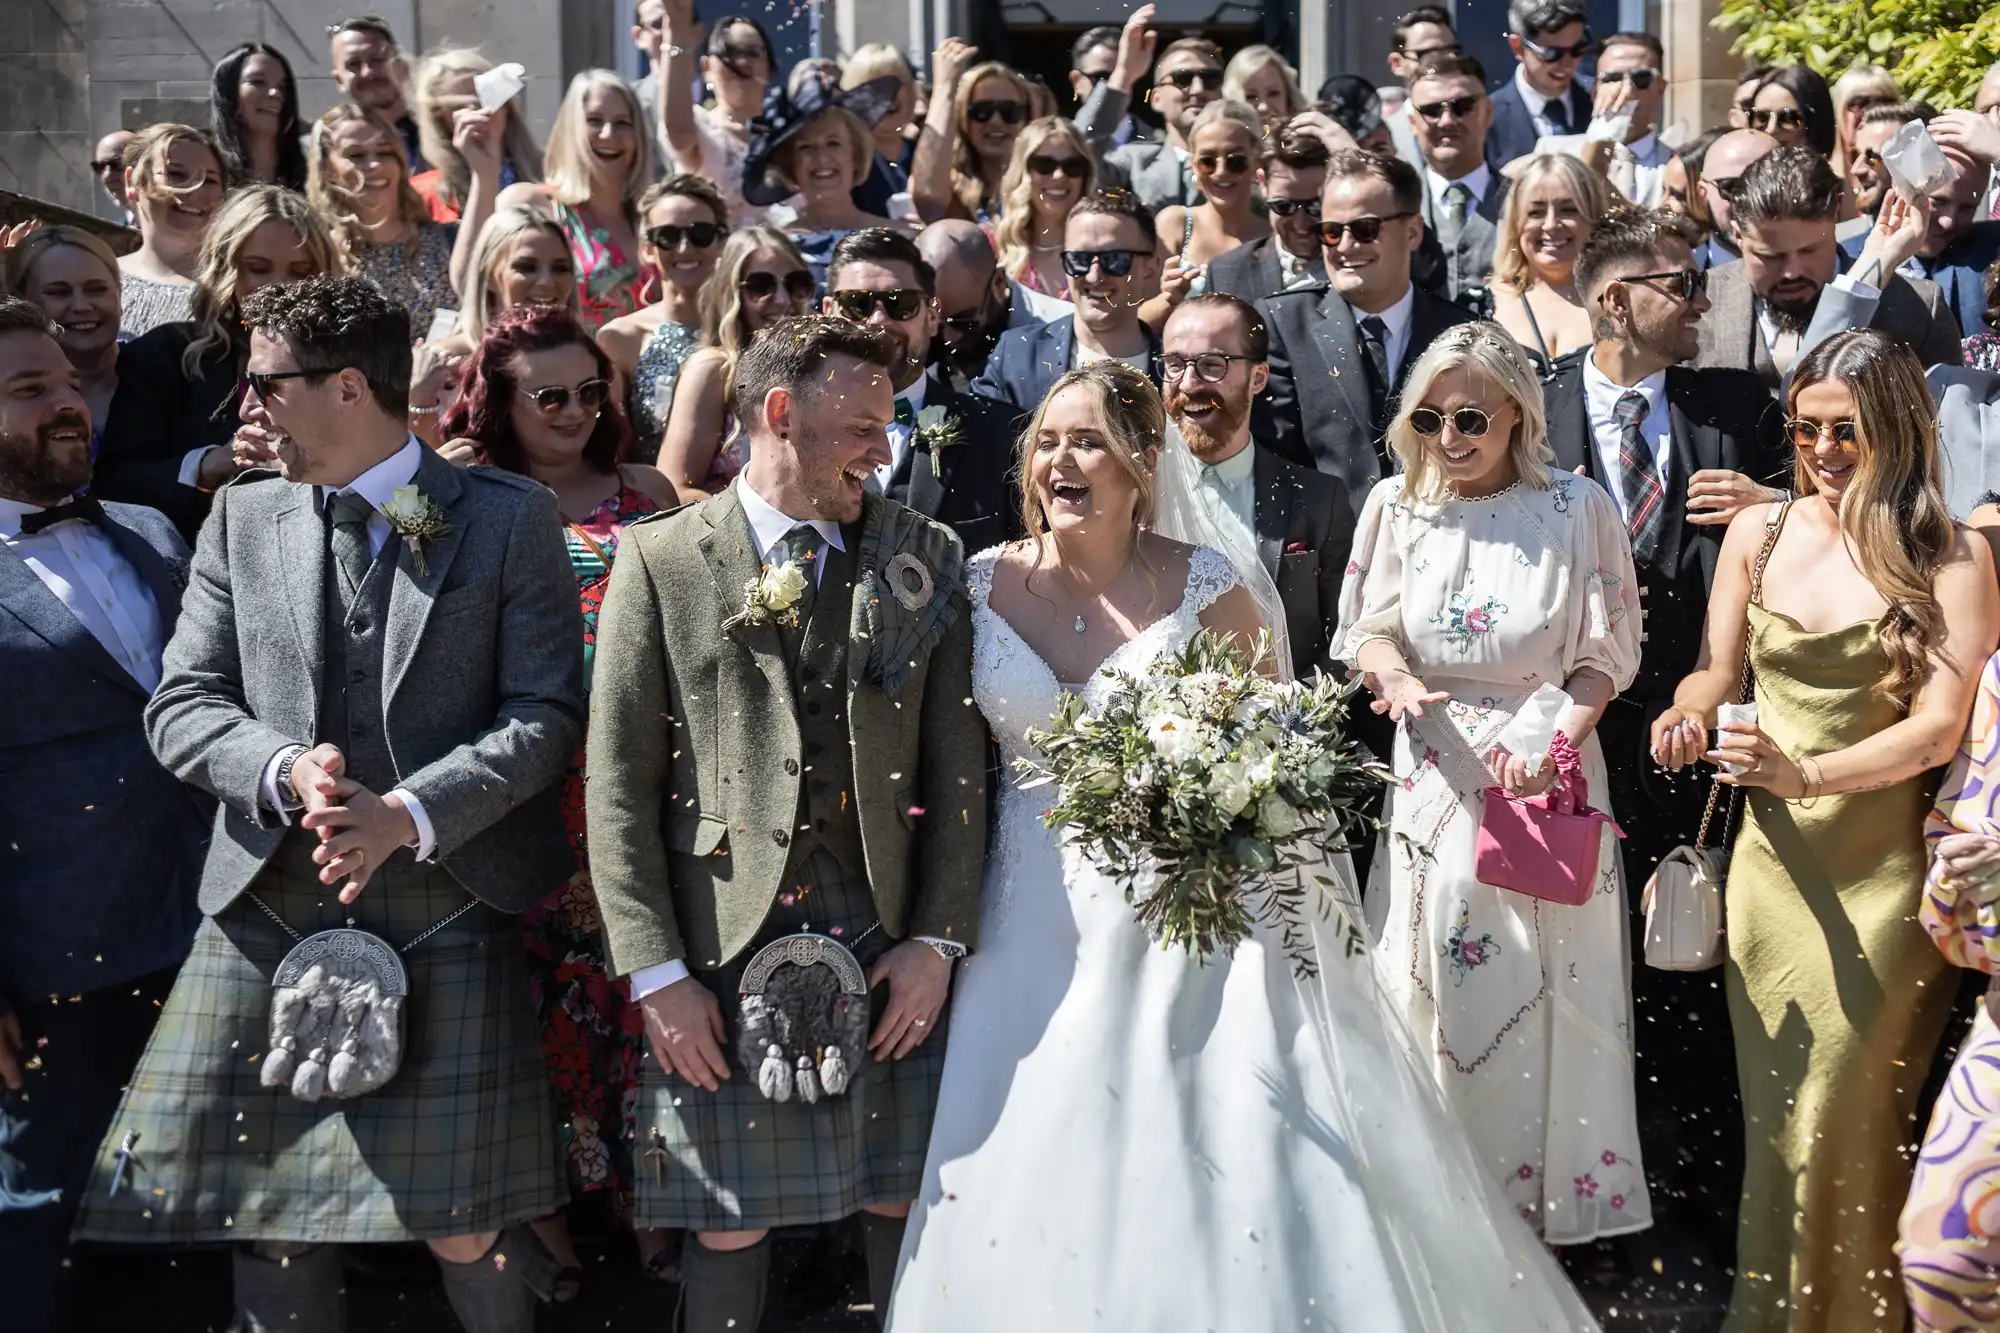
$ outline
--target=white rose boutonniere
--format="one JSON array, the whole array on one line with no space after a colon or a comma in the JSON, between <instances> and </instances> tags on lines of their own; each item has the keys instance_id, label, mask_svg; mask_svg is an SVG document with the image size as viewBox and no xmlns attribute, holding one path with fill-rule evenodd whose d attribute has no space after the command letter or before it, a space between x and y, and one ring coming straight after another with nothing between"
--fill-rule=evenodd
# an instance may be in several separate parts
<instances>
[{"instance_id":1,"label":"white rose boutonniere","mask_svg":"<svg viewBox=\"0 0 2000 1333\"><path fill-rule=\"evenodd\" d=\"M962 438L961 422L942 406L932 405L923 408L917 412L912 435L913 445L935 455L959 443Z\"/></svg>"},{"instance_id":2,"label":"white rose boutonniere","mask_svg":"<svg viewBox=\"0 0 2000 1333\"><path fill-rule=\"evenodd\" d=\"M806 588L806 569L796 560L787 560L780 564L765 566L760 576L746 581L744 607L724 624L725 631L741 625L761 626L796 614L792 609Z\"/></svg>"},{"instance_id":3,"label":"white rose boutonniere","mask_svg":"<svg viewBox=\"0 0 2000 1333\"><path fill-rule=\"evenodd\" d=\"M427 577L428 572L425 558L425 543L444 537L452 530L440 507L413 484L395 488L388 502L381 507L381 511L395 532L402 537L411 550L414 565L419 577Z\"/></svg>"}]
</instances>

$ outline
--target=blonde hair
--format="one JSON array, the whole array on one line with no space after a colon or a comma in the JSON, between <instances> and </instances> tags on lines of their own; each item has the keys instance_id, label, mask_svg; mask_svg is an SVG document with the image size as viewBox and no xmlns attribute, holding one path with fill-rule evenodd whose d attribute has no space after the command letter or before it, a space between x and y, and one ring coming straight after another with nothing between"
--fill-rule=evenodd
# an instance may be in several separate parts
<instances>
[{"instance_id":1,"label":"blonde hair","mask_svg":"<svg viewBox=\"0 0 2000 1333\"><path fill-rule=\"evenodd\" d=\"M259 227L270 221L280 221L292 228L320 275L341 275L347 270L341 252L319 214L305 196L275 184L252 184L233 190L211 220L200 249L190 307L197 334L182 353L182 370L190 379L199 375L203 361L240 344L244 337L237 307L236 290L241 253Z\"/></svg>"},{"instance_id":2,"label":"blonde hair","mask_svg":"<svg viewBox=\"0 0 2000 1333\"><path fill-rule=\"evenodd\" d=\"M843 67L839 85L844 90L852 90L877 78L895 76L906 85L914 82L914 73L908 61L901 51L888 43L870 43L857 48L848 58Z\"/></svg>"},{"instance_id":3,"label":"blonde hair","mask_svg":"<svg viewBox=\"0 0 2000 1333\"><path fill-rule=\"evenodd\" d=\"M1031 459L1048 406L1068 387L1079 386L1091 392L1108 452L1137 488L1134 519L1140 527L1152 523L1157 496L1155 466L1148 453L1162 445L1166 416L1161 395L1148 376L1116 359L1104 359L1070 370L1052 384L1017 439L1015 463L1021 486L1020 503L1024 531L1037 542L1037 569L1046 550L1047 520L1029 482Z\"/></svg>"},{"instance_id":4,"label":"blonde hair","mask_svg":"<svg viewBox=\"0 0 2000 1333\"><path fill-rule=\"evenodd\" d=\"M851 186L857 186L867 179L873 163L874 151L872 134L867 125L852 111L837 105L829 105L799 129L794 137L779 145L772 155L772 164L796 193L800 189L793 166L799 138L812 133L821 123L830 120L841 128L849 142L852 171Z\"/></svg>"},{"instance_id":5,"label":"blonde hair","mask_svg":"<svg viewBox=\"0 0 2000 1333\"><path fill-rule=\"evenodd\" d=\"M469 262L469 290L464 293L459 329L475 341L482 337L486 328L500 312L493 273L507 247L525 232L538 231L552 238L568 253L569 243L559 224L544 213L526 207L509 207L497 210L487 222L478 237ZM580 308L574 287L567 307L575 314Z\"/></svg>"},{"instance_id":6,"label":"blonde hair","mask_svg":"<svg viewBox=\"0 0 2000 1333\"><path fill-rule=\"evenodd\" d=\"M1285 103L1284 115L1289 117L1308 109L1309 104L1298 82L1298 72L1275 47L1264 44L1256 44L1241 49L1227 62L1222 83L1222 97L1248 104L1251 100L1244 91L1252 76L1267 66L1275 65L1280 72L1284 87Z\"/></svg>"},{"instance_id":7,"label":"blonde hair","mask_svg":"<svg viewBox=\"0 0 2000 1333\"><path fill-rule=\"evenodd\" d=\"M1196 116L1189 126L1188 137L1190 145L1196 132L1205 126L1220 121L1228 121L1242 126L1249 131L1254 144L1262 138L1262 123L1254 107L1241 100L1224 97L1205 106Z\"/></svg>"},{"instance_id":8,"label":"blonde hair","mask_svg":"<svg viewBox=\"0 0 2000 1333\"><path fill-rule=\"evenodd\" d=\"M341 125L359 123L368 126L391 143L399 165L397 209L408 232L403 248L414 257L421 228L432 220L426 204L409 182L409 161L404 143L395 128L377 112L347 102L335 105L315 120L310 131L306 195L328 223L350 267L356 266L366 239L351 194L337 182L331 161L334 137Z\"/></svg>"},{"instance_id":9,"label":"blonde hair","mask_svg":"<svg viewBox=\"0 0 2000 1333\"><path fill-rule=\"evenodd\" d=\"M482 53L473 48L444 48L425 56L418 66L414 91L414 112L422 155L439 172L438 198L454 209L462 209L470 188L470 168L452 142L453 116L459 110L478 105L477 101L447 96L444 84L461 75L476 76L490 71L492 64ZM537 182L541 179L541 152L528 125L524 94L518 94L506 103L508 119L502 142L502 160L513 167L516 181Z\"/></svg>"},{"instance_id":10,"label":"blonde hair","mask_svg":"<svg viewBox=\"0 0 2000 1333\"><path fill-rule=\"evenodd\" d=\"M726 416L734 416L734 381L739 358L753 337L745 326L740 282L752 259L761 251L778 250L800 270L810 271L804 256L788 236L771 226L760 224L730 232L714 270L699 292L697 303L700 319L700 346L716 348L723 356L724 409Z\"/></svg>"},{"instance_id":11,"label":"blonde hair","mask_svg":"<svg viewBox=\"0 0 2000 1333\"><path fill-rule=\"evenodd\" d=\"M1587 232L1578 239L1577 252L1579 256L1592 230L1601 225L1618 199L1608 181L1573 155L1551 152L1535 154L1520 168L1504 202L1493 254L1492 283L1516 294L1523 293L1537 281L1522 248L1521 235L1528 216L1528 197L1533 186L1546 176L1559 177L1578 206Z\"/></svg>"},{"instance_id":12,"label":"blonde hair","mask_svg":"<svg viewBox=\"0 0 2000 1333\"><path fill-rule=\"evenodd\" d=\"M1787 392L1786 411L1795 417L1801 391L1825 381L1842 383L1852 394L1858 463L1839 504L1839 525L1861 572L1889 605L1875 626L1889 669L1876 688L1882 696L1906 709L1931 673L1930 657L1946 640L1945 618L1935 594L1935 578L1955 550L1958 530L1944 495L1935 414L1930 408L1923 365L1907 346L1879 330L1863 329L1836 334L1810 351L1795 369ZM1818 493L1804 450L1795 455L1795 488L1801 496Z\"/></svg>"},{"instance_id":13,"label":"blonde hair","mask_svg":"<svg viewBox=\"0 0 2000 1333\"><path fill-rule=\"evenodd\" d=\"M1053 116L1036 119L1025 126L1016 141L1001 187L1002 212L993 238L1001 270L1014 277L1026 269L1031 260L1034 181L1026 159L1042 151L1052 139L1065 138L1087 165L1070 206L1093 191L1097 172L1093 153L1074 123L1066 118Z\"/></svg>"},{"instance_id":14,"label":"blonde hair","mask_svg":"<svg viewBox=\"0 0 2000 1333\"><path fill-rule=\"evenodd\" d=\"M114 288L122 287L122 278L116 256L100 237L79 227L59 224L44 224L31 231L4 255L4 283L0 283L0 290L31 300L26 285L35 266L49 251L65 246L86 251L108 269Z\"/></svg>"},{"instance_id":15,"label":"blonde hair","mask_svg":"<svg viewBox=\"0 0 2000 1333\"><path fill-rule=\"evenodd\" d=\"M1448 492L1434 446L1417 433L1410 422L1411 411L1423 406L1434 382L1445 373L1468 368L1511 398L1518 414L1510 440L1510 453L1521 483L1535 489L1547 489L1552 479L1549 464L1555 456L1546 439L1546 421L1541 388L1532 364L1516 340L1495 322L1477 321L1454 325L1436 338L1411 369L1396 414L1387 431L1387 443L1405 475L1405 495L1430 502L1447 498Z\"/></svg>"},{"instance_id":16,"label":"blonde hair","mask_svg":"<svg viewBox=\"0 0 2000 1333\"><path fill-rule=\"evenodd\" d=\"M121 160L132 181L133 190L154 199L172 199L189 195L202 187L201 181L178 187L167 184L166 173L172 148L182 143L193 143L206 151L214 161L220 182L227 183L227 169L220 150L208 132L183 124L162 122L142 130L124 149Z\"/></svg>"},{"instance_id":17,"label":"blonde hair","mask_svg":"<svg viewBox=\"0 0 2000 1333\"><path fill-rule=\"evenodd\" d=\"M954 94L952 121L956 131L952 191L966 218L977 218L984 200L982 161L973 145L969 124L969 111L975 88L988 79L998 79L1009 84L1023 107L1024 114L1032 119L1035 102L1029 81L1014 69L1000 62L989 61L976 65L961 77Z\"/></svg>"},{"instance_id":18,"label":"blonde hair","mask_svg":"<svg viewBox=\"0 0 2000 1333\"><path fill-rule=\"evenodd\" d=\"M583 103L589 94L603 88L614 88L623 99L631 115L634 134L634 154L619 196L628 221L636 222L638 200L652 180L653 150L646 131L647 119L631 86L614 71L590 68L577 74L571 81L551 128L544 161L546 183L555 198L571 207L587 202L592 192L592 162Z\"/></svg>"}]
</instances>

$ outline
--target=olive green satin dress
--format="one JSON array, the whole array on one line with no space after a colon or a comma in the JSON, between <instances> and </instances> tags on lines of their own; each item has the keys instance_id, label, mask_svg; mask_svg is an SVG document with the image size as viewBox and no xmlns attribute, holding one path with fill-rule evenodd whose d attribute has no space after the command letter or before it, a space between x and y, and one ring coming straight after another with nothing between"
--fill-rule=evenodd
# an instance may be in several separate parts
<instances>
[{"instance_id":1,"label":"olive green satin dress","mask_svg":"<svg viewBox=\"0 0 2000 1333\"><path fill-rule=\"evenodd\" d=\"M1726 882L1727 988L1745 1109L1746 1157L1736 1281L1725 1333L1901 1333L1906 1316L1895 1254L1898 1215L1912 1177L1913 1112L1952 1003L1953 971L1915 919L1926 872L1921 829L1932 795L1932 779L1920 776L1882 790L1823 797L1807 806L1751 790ZM1748 612L1760 725L1777 746L1799 758L1847 748L1895 724L1904 713L1874 690L1888 666L1871 621L1824 633L1806 633L1786 617L1753 604Z\"/></svg>"}]
</instances>

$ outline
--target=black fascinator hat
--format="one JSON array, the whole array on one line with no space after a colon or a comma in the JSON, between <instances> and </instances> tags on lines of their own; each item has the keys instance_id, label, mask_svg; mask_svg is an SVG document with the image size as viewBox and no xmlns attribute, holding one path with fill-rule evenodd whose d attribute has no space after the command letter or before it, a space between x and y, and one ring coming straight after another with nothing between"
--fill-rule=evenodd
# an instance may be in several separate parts
<instances>
[{"instance_id":1,"label":"black fascinator hat","mask_svg":"<svg viewBox=\"0 0 2000 1333\"><path fill-rule=\"evenodd\" d=\"M751 140L744 159L742 195L747 203L760 207L778 203L795 192L793 184L774 168L773 160L781 146L829 108L847 109L870 128L892 110L902 85L896 75L887 75L843 91L824 76L808 77L794 98L775 82L767 92L764 110L751 124Z\"/></svg>"}]
</instances>

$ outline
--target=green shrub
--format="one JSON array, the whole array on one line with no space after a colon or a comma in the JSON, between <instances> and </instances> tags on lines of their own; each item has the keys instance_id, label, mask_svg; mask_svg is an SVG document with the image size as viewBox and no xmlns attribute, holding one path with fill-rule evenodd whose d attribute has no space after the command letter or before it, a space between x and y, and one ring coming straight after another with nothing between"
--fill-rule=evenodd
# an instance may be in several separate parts
<instances>
[{"instance_id":1,"label":"green shrub","mask_svg":"<svg viewBox=\"0 0 2000 1333\"><path fill-rule=\"evenodd\" d=\"M1832 82L1856 62L1872 62L1889 68L1907 96L1923 99L1942 107L1970 107L1987 68L2000 58L2000 8L1962 0L1807 0L1803 3L1773 5L1764 0L1721 0L1716 26L1738 33L1732 49L1752 64L1808 64Z\"/></svg>"}]
</instances>

